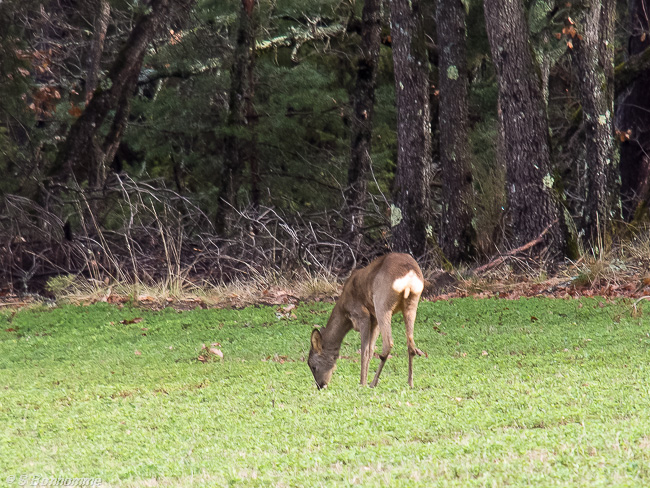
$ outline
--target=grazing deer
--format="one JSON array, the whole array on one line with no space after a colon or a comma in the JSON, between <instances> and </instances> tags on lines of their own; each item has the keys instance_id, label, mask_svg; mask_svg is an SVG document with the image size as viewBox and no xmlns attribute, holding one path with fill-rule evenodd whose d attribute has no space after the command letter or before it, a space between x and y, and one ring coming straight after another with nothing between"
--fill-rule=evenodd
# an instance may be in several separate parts
<instances>
[{"instance_id":1,"label":"grazing deer","mask_svg":"<svg viewBox=\"0 0 650 488\"><path fill-rule=\"evenodd\" d=\"M370 387L375 387L393 345L391 330L391 320L394 312L401 311L404 317L409 357L408 384L413 388L412 368L413 356L427 355L415 346L413 334L418 302L424 286L423 275L416 261L408 254L391 253L378 258L365 268L354 271L348 279L325 327L312 331L308 364L319 389L326 387L330 380L335 367L342 341L348 332L353 329L361 334L361 385L366 385L370 361L373 355L378 334L382 334L382 348L381 361Z\"/></svg>"}]
</instances>

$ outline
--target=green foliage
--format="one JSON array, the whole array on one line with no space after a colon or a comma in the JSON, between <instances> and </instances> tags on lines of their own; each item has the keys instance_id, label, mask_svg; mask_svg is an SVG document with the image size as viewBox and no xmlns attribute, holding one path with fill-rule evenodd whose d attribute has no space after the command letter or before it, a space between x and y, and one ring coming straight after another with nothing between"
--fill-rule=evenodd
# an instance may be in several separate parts
<instances>
[{"instance_id":1,"label":"green foliage","mask_svg":"<svg viewBox=\"0 0 650 488\"><path fill-rule=\"evenodd\" d=\"M105 484L124 486L321 486L550 486L647 486L650 478L647 427L650 405L647 384L648 325L631 314L629 304L620 301L601 307L598 299L571 300L525 299L514 301L461 299L448 302L421 303L415 334L416 344L430 355L415 360L415 389L406 387L407 358L402 319L394 319L394 348L377 389L359 388L359 336L355 332L346 337L330 389L317 391L305 362L311 327L325 324L332 305L307 303L296 308L297 320L279 320L272 307L253 307L242 310L149 311L98 304L90 307L39 308L1 316L5 323L0 332L0 384L3 392L0 470L6 475L29 473L51 476L99 476ZM225 359L201 364L202 345L216 343Z\"/></svg>"},{"instance_id":2,"label":"green foliage","mask_svg":"<svg viewBox=\"0 0 650 488\"><path fill-rule=\"evenodd\" d=\"M56 297L67 292L74 283L77 278L73 275L61 275L59 276L53 277L48 280L46 286L46 290L51 293Z\"/></svg>"},{"instance_id":3,"label":"green foliage","mask_svg":"<svg viewBox=\"0 0 650 488\"><path fill-rule=\"evenodd\" d=\"M37 140L30 141L31 132L35 123L33 111L28 108L32 100L33 85L31 75L31 65L23 55L28 47L10 14L12 8L17 8L17 0L8 0L0 5L0 173L4 176L0 182L0 194L16 192L24 183L23 179L32 165L27 161L30 143L37 145ZM32 187L29 183L22 188L27 194ZM34 2L23 3L23 8L29 8Z\"/></svg>"},{"instance_id":4,"label":"green foliage","mask_svg":"<svg viewBox=\"0 0 650 488\"><path fill-rule=\"evenodd\" d=\"M542 64L545 59L552 68L567 51L566 40L562 39L557 39L554 34L562 32L563 24L566 18L567 8L565 3L554 0L531 0L528 12L528 25L531 35L532 46L538 64Z\"/></svg>"}]
</instances>

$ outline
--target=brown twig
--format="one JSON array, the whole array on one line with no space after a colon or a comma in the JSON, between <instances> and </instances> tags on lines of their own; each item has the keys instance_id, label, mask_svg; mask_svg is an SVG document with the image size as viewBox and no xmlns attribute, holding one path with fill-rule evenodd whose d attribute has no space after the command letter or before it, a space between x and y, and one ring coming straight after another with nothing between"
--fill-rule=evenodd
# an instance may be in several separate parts
<instances>
[{"instance_id":1,"label":"brown twig","mask_svg":"<svg viewBox=\"0 0 650 488\"><path fill-rule=\"evenodd\" d=\"M542 231L538 237L519 247L511 250L474 270L474 274L477 275L489 270L503 263L508 258L514 256L519 253L523 252L540 243L543 242L545 234L558 222L557 218Z\"/></svg>"}]
</instances>

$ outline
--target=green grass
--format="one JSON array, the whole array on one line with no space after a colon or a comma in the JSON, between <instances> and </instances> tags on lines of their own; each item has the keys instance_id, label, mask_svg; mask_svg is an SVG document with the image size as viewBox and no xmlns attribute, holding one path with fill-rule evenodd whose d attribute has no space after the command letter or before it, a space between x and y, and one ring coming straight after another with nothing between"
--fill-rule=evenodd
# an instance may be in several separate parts
<instances>
[{"instance_id":1,"label":"green grass","mask_svg":"<svg viewBox=\"0 0 650 488\"><path fill-rule=\"evenodd\" d=\"M518 301L464 299L421 304L415 331L416 344L430 356L415 359L415 389L407 388L407 359L401 316L394 318L395 347L376 389L359 388L359 335L353 332L347 336L330 388L318 392L305 362L311 326L325 323L332 305L306 303L296 308L297 320L279 320L271 307L238 310L148 311L104 305L27 310L0 316L0 486L5 486L7 475L28 475L102 478L103 486L390 486L650 486L650 393L649 370L650 326L644 316L632 318L628 303L618 302L600 306L600 300L523 299ZM203 343L219 342L225 359L204 363L197 361ZM142 317L139 323L123 324L119 321ZM373 359L371 375L379 361Z\"/></svg>"}]
</instances>

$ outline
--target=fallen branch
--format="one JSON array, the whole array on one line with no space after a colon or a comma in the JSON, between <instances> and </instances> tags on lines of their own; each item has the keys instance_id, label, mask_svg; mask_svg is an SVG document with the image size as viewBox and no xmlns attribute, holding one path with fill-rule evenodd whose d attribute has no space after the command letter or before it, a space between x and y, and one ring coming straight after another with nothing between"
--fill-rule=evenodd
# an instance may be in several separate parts
<instances>
[{"instance_id":1,"label":"fallen branch","mask_svg":"<svg viewBox=\"0 0 650 488\"><path fill-rule=\"evenodd\" d=\"M525 251L543 242L545 234L558 222L558 218L552 222L542 231L538 237L519 247L511 250L504 254L494 259L488 263L474 270L474 274L477 275L493 268L503 263L508 258Z\"/></svg>"}]
</instances>

